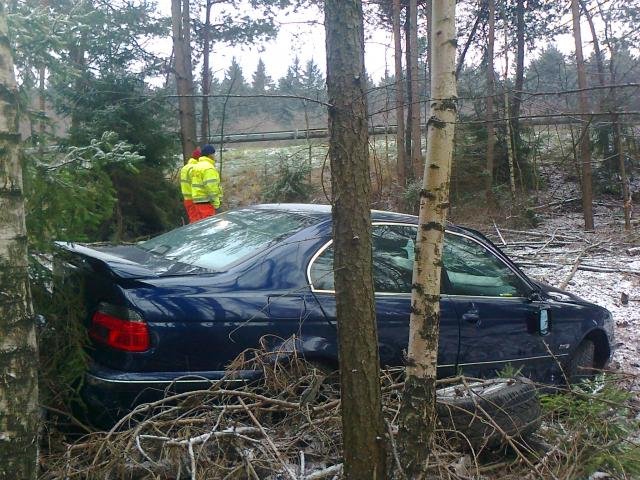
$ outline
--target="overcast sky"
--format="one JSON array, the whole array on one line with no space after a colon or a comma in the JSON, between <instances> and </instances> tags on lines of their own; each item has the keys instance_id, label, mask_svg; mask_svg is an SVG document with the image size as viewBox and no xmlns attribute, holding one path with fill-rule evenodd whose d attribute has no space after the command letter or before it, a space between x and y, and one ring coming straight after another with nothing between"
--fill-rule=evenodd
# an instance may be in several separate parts
<instances>
[{"instance_id":1,"label":"overcast sky","mask_svg":"<svg viewBox=\"0 0 640 480\"><path fill-rule=\"evenodd\" d=\"M269 75L274 79L283 77L297 54L303 66L311 57L325 72L325 44L323 14L314 7L296 12L278 15L279 28L278 37L274 40L253 45L233 47L219 44L214 46L211 58L212 69L218 77L222 77L235 55L242 68L246 80L250 80L260 57L264 61ZM393 52L390 38L384 31L372 32L372 38L367 39L365 49L367 71L376 81L385 74L385 58L389 63L389 68L393 70ZM170 17L171 0L157 0L160 12ZM171 49L170 38L167 45L160 45L160 49Z\"/></svg>"},{"instance_id":2,"label":"overcast sky","mask_svg":"<svg viewBox=\"0 0 640 480\"><path fill-rule=\"evenodd\" d=\"M325 71L325 44L323 18L323 13L316 8L310 8L278 15L279 29L277 38L268 42L263 42L253 45L231 47L221 44L214 45L211 57L211 65L215 75L222 78L234 55L242 68L245 79L250 81L259 59L263 58L269 75L275 80L285 75L295 56L299 56L302 66L311 58ZM393 47L392 37L386 31L367 29L365 43L365 64L369 75L376 81L384 76L385 68L392 72L394 68ZM561 51L570 56L575 50L572 35L560 35L555 43ZM586 57L591 53L591 35L586 21L582 28L583 46ZM161 13L170 17L171 0L157 0ZM545 45L541 44L536 46L536 52L527 52L526 61L530 62ZM500 73L503 69L502 59L497 59L495 67ZM167 38L167 43L159 48L171 50L171 40ZM470 51L466 60L474 63L474 52ZM569 16L562 21L570 25L571 17ZM515 63L511 54L510 67L514 68ZM498 35L496 41L500 42L502 36ZM247 8L247 14L251 13L251 8Z\"/></svg>"}]
</instances>

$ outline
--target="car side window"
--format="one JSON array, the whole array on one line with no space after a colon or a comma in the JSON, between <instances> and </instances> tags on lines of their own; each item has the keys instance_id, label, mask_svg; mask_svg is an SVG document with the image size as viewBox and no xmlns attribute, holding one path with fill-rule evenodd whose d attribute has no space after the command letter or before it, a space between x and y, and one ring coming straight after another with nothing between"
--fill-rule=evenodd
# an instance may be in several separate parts
<instances>
[{"instance_id":1,"label":"car side window","mask_svg":"<svg viewBox=\"0 0 640 480\"><path fill-rule=\"evenodd\" d=\"M416 228L411 226L395 225L374 225L372 230L373 252L374 286L376 292L385 293L411 293L414 256L414 246L416 234Z\"/></svg>"},{"instance_id":2,"label":"car side window","mask_svg":"<svg viewBox=\"0 0 640 480\"><path fill-rule=\"evenodd\" d=\"M503 262L478 242L462 236L447 233L443 256L443 262L449 282L449 293L453 295L511 297L525 296L527 288L523 281Z\"/></svg>"},{"instance_id":3,"label":"car side window","mask_svg":"<svg viewBox=\"0 0 640 480\"><path fill-rule=\"evenodd\" d=\"M333 248L333 244L331 244L313 261L310 270L311 283L316 290L326 290L331 291L335 290L334 285L333 262L334 255Z\"/></svg>"},{"instance_id":4,"label":"car side window","mask_svg":"<svg viewBox=\"0 0 640 480\"><path fill-rule=\"evenodd\" d=\"M374 288L377 293L410 293L412 280L414 255L414 241L417 227L400 225L374 225L372 230L373 250L373 260ZM334 290L333 263L333 245L329 245L313 262L310 269L310 275L312 284L316 290Z\"/></svg>"}]
</instances>

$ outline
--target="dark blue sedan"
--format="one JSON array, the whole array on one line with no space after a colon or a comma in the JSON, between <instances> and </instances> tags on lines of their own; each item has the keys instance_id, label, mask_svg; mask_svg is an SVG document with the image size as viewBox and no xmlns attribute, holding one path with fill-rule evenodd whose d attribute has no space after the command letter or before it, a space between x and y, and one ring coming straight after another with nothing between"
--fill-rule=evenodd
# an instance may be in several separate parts
<instances>
[{"instance_id":1,"label":"dark blue sedan","mask_svg":"<svg viewBox=\"0 0 640 480\"><path fill-rule=\"evenodd\" d=\"M278 339L298 338L296 347L307 359L333 367L337 367L336 307L333 275L332 219L329 205L273 204L236 209L172 231L136 245L91 248L77 244L58 244L73 255L76 270L82 274L89 316L86 321L92 345L84 395L88 405L98 410L124 408L150 398L170 385L176 389L196 389L224 376L227 364L245 349L257 347L261 338L268 335L270 348L279 348ZM472 376L493 376L508 365L541 382L562 383L578 374L578 369L603 368L612 354L613 322L608 310L530 279L480 232L450 225L446 234L442 280L440 343L438 361L439 376L450 376L461 371ZM417 217L372 210L373 259L380 355L382 365L401 365L408 338L411 285ZM240 372L238 378L254 378L255 371Z\"/></svg>"}]
</instances>

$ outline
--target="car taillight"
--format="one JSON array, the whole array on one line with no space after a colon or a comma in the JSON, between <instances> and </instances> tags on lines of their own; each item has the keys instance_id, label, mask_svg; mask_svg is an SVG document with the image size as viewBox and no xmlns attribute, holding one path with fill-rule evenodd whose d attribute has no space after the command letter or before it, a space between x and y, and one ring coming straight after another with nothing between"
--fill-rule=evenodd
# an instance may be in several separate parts
<instances>
[{"instance_id":1,"label":"car taillight","mask_svg":"<svg viewBox=\"0 0 640 480\"><path fill-rule=\"evenodd\" d=\"M137 313L129 309L101 303L92 318L91 325L89 329L89 335L94 341L111 347L118 350L133 352L142 352L148 350L150 345L150 339L148 325Z\"/></svg>"}]
</instances>

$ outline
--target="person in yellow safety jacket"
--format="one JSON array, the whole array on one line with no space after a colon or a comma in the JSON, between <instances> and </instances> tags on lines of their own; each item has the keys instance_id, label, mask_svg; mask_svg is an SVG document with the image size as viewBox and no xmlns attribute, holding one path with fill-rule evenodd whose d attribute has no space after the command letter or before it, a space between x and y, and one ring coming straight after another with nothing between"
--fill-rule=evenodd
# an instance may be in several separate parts
<instances>
[{"instance_id":1,"label":"person in yellow safety jacket","mask_svg":"<svg viewBox=\"0 0 640 480\"><path fill-rule=\"evenodd\" d=\"M191 180L191 171L193 166L197 163L199 158L201 155L201 150L197 147L193 152L187 163L180 169L180 179L181 191L183 198L183 203L190 223L196 221L195 213L193 207Z\"/></svg>"},{"instance_id":2,"label":"person in yellow safety jacket","mask_svg":"<svg viewBox=\"0 0 640 480\"><path fill-rule=\"evenodd\" d=\"M201 148L202 155L191 169L191 189L193 205L196 220L200 220L206 218L215 214L221 203L223 192L220 182L220 175L216 168L214 159L215 149L213 145L207 144Z\"/></svg>"}]
</instances>

